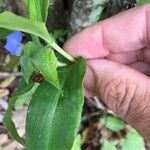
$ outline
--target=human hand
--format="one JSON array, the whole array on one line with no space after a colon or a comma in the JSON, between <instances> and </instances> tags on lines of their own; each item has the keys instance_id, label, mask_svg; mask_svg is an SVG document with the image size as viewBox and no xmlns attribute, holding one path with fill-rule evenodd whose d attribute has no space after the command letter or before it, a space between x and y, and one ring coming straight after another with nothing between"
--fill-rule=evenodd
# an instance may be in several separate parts
<instances>
[{"instance_id":1,"label":"human hand","mask_svg":"<svg viewBox=\"0 0 150 150\"><path fill-rule=\"evenodd\" d=\"M150 75L150 5L146 5L144 6L140 6L121 13L111 18L107 19L92 26L79 33L66 42L63 48L74 57L82 56L87 60L88 68L84 80L84 86L86 90L86 95L96 95L111 109L118 115L134 127L142 135L145 139L150 141L150 79L148 75Z\"/></svg>"}]
</instances>

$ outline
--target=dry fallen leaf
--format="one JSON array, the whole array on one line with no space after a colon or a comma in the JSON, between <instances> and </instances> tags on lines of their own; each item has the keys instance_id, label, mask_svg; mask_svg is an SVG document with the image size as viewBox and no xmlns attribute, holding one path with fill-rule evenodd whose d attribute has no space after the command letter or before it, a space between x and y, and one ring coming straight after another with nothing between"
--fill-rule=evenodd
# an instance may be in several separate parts
<instances>
[{"instance_id":1,"label":"dry fallen leaf","mask_svg":"<svg viewBox=\"0 0 150 150\"><path fill-rule=\"evenodd\" d=\"M7 89L0 89L0 99L9 95L9 90Z\"/></svg>"}]
</instances>

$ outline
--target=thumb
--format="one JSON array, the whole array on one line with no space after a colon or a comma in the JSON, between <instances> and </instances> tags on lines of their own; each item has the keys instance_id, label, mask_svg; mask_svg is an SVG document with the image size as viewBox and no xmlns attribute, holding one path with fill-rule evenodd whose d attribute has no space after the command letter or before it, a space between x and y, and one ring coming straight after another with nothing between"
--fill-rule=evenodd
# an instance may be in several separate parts
<instances>
[{"instance_id":1,"label":"thumb","mask_svg":"<svg viewBox=\"0 0 150 150\"><path fill-rule=\"evenodd\" d=\"M112 110L119 116L122 118L134 127L145 139L150 140L150 129L149 131L150 123L150 81L149 77L125 65L110 61L108 60L98 59L96 60L91 60L87 61L89 68L84 80L85 86L88 90L93 92L94 93Z\"/></svg>"}]
</instances>

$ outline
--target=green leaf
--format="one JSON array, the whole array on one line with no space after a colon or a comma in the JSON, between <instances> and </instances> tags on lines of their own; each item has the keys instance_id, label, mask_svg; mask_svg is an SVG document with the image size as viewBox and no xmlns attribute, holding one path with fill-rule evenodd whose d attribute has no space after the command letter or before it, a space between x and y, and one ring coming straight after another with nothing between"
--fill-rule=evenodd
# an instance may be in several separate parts
<instances>
[{"instance_id":1,"label":"green leaf","mask_svg":"<svg viewBox=\"0 0 150 150\"><path fill-rule=\"evenodd\" d=\"M120 118L113 116L107 116L100 119L100 120L102 124L103 124L109 129L115 132L117 132L123 129L124 129L125 125L125 124Z\"/></svg>"},{"instance_id":2,"label":"green leaf","mask_svg":"<svg viewBox=\"0 0 150 150\"><path fill-rule=\"evenodd\" d=\"M76 136L73 146L71 150L81 150L81 135L80 134Z\"/></svg>"},{"instance_id":3,"label":"green leaf","mask_svg":"<svg viewBox=\"0 0 150 150\"><path fill-rule=\"evenodd\" d=\"M115 145L107 140L105 140L102 146L102 150L116 150L116 149ZM127 148L126 150L128 150Z\"/></svg>"},{"instance_id":4,"label":"green leaf","mask_svg":"<svg viewBox=\"0 0 150 150\"><path fill-rule=\"evenodd\" d=\"M67 34L67 30L62 28L60 29L58 29L53 32L52 31L52 36L53 34L54 39L62 43L65 41L65 38Z\"/></svg>"},{"instance_id":5,"label":"green leaf","mask_svg":"<svg viewBox=\"0 0 150 150\"><path fill-rule=\"evenodd\" d=\"M123 150L140 150L145 149L144 146L144 142L143 138L139 135L135 129L131 129L128 133L125 139L122 140L122 145L121 143L122 149Z\"/></svg>"},{"instance_id":6,"label":"green leaf","mask_svg":"<svg viewBox=\"0 0 150 150\"><path fill-rule=\"evenodd\" d=\"M34 70L36 73L35 66L33 66L31 60L30 61L30 56L31 52L36 50L37 51L42 48L42 46L37 44L34 44L34 42L29 42L24 46L23 50L23 54L20 58L21 69L23 74L23 76L25 80L27 83L28 84L30 79L33 74Z\"/></svg>"},{"instance_id":7,"label":"green leaf","mask_svg":"<svg viewBox=\"0 0 150 150\"><path fill-rule=\"evenodd\" d=\"M12 31L6 29L0 28L0 39L5 39L7 35L11 33Z\"/></svg>"},{"instance_id":8,"label":"green leaf","mask_svg":"<svg viewBox=\"0 0 150 150\"><path fill-rule=\"evenodd\" d=\"M6 128L9 132L12 138L13 138L17 141L22 144L24 144L24 140L20 137L17 131L14 123L11 118L12 114L13 107L17 99L17 97L12 97L10 100L8 109L5 115L3 120L4 122L4 124Z\"/></svg>"},{"instance_id":9,"label":"green leaf","mask_svg":"<svg viewBox=\"0 0 150 150\"><path fill-rule=\"evenodd\" d=\"M139 4L145 4L150 2L150 0L139 0Z\"/></svg>"},{"instance_id":10,"label":"green leaf","mask_svg":"<svg viewBox=\"0 0 150 150\"><path fill-rule=\"evenodd\" d=\"M38 88L30 104L28 111L26 123L26 150L32 150L34 149L39 150L50 150L48 149L57 150L59 149L64 150L68 150L72 148L77 132L80 122L81 117L84 98L83 93L82 83L83 77L85 73L85 63L83 59L80 59L73 65L63 69L59 74L63 91L63 95L60 94L60 91L50 84L44 81Z\"/></svg>"},{"instance_id":11,"label":"green leaf","mask_svg":"<svg viewBox=\"0 0 150 150\"><path fill-rule=\"evenodd\" d=\"M20 57L20 62L21 68L23 75L24 78L27 83L28 85L29 83L29 81L34 71L34 69L29 58L27 56L23 55Z\"/></svg>"},{"instance_id":12,"label":"green leaf","mask_svg":"<svg viewBox=\"0 0 150 150\"><path fill-rule=\"evenodd\" d=\"M49 0L26 0L27 8L28 8L29 18L33 20L42 21L40 22L45 22L47 17L49 4Z\"/></svg>"},{"instance_id":13,"label":"green leaf","mask_svg":"<svg viewBox=\"0 0 150 150\"><path fill-rule=\"evenodd\" d=\"M22 79L17 90L14 94L14 96L18 96L22 95L31 90L35 83L31 82L29 83L31 84L27 84L25 80L23 79Z\"/></svg>"},{"instance_id":14,"label":"green leaf","mask_svg":"<svg viewBox=\"0 0 150 150\"><path fill-rule=\"evenodd\" d=\"M26 93L22 95L20 95L18 96L16 101L14 107L17 109L21 108L25 102L29 103L29 102L32 98L32 97L39 85L40 84L36 83L35 84L32 88L31 90Z\"/></svg>"},{"instance_id":15,"label":"green leaf","mask_svg":"<svg viewBox=\"0 0 150 150\"><path fill-rule=\"evenodd\" d=\"M85 72L86 64L85 66L85 61L82 59L78 59L76 63L71 67L67 75L67 77L65 71L64 73L60 72L60 78L62 79L66 76L65 78L62 82L64 82L63 89L62 87L63 94L64 95L60 97L58 105L55 114L52 127L51 130L51 135L49 141L49 145L51 149L56 149L67 150L71 149L75 138L77 133L78 128L80 123L83 106L84 98L83 93L82 82ZM64 81L66 79L65 83Z\"/></svg>"},{"instance_id":16,"label":"green leaf","mask_svg":"<svg viewBox=\"0 0 150 150\"><path fill-rule=\"evenodd\" d=\"M74 59L67 53L55 43L55 41L52 36L50 36L44 23L42 22L35 21L19 16L16 15L10 12L5 12L0 14L0 28L2 28L12 30L18 30L24 32L29 33L33 35L33 39L37 41L39 40L35 37L37 36L41 38L47 42L52 47L69 60L72 61L74 61Z\"/></svg>"},{"instance_id":17,"label":"green leaf","mask_svg":"<svg viewBox=\"0 0 150 150\"><path fill-rule=\"evenodd\" d=\"M50 44L54 41L52 37L49 34L44 23L43 22L33 21L29 19L19 16L16 15L10 12L6 12L8 11L5 12L0 14L0 27L3 28L10 30L16 30L32 34L33 35L39 36L40 37L46 41Z\"/></svg>"},{"instance_id":18,"label":"green leaf","mask_svg":"<svg viewBox=\"0 0 150 150\"><path fill-rule=\"evenodd\" d=\"M22 80L18 89L15 94L15 96L14 96L10 99L8 108L4 117L4 124L6 128L9 132L12 138L16 139L19 143L24 144L24 140L20 137L16 130L15 125L11 118L14 105L15 104L17 99L19 95L25 94L27 92L32 88L34 84L32 83L31 83L27 85L25 81L23 80Z\"/></svg>"},{"instance_id":19,"label":"green leaf","mask_svg":"<svg viewBox=\"0 0 150 150\"><path fill-rule=\"evenodd\" d=\"M25 47L23 51L24 52L22 57L21 58L21 66L23 73L23 75L27 83L28 83L30 78L33 73L33 72L37 72L42 74L45 79L46 80L55 86L59 89L60 89L60 87L57 72L56 67L57 69L57 60L52 50L49 49L51 48L44 47L46 48L42 48L41 45L36 44L33 42L28 42Z\"/></svg>"},{"instance_id":20,"label":"green leaf","mask_svg":"<svg viewBox=\"0 0 150 150\"><path fill-rule=\"evenodd\" d=\"M60 91L53 86L47 82L46 81L41 84L40 85L37 90L31 101L28 111L26 123L26 149L29 150L34 150L32 149L41 150L48 150L49 142L49 137L52 124L53 118L55 114L55 109L56 109L60 94Z\"/></svg>"},{"instance_id":21,"label":"green leaf","mask_svg":"<svg viewBox=\"0 0 150 150\"><path fill-rule=\"evenodd\" d=\"M60 89L60 88L57 72L56 67L57 69L57 58L55 56L54 52L48 48L46 47L42 49L37 49L33 48L30 55L30 59L32 62L43 76L45 79L46 80L59 89Z\"/></svg>"}]
</instances>

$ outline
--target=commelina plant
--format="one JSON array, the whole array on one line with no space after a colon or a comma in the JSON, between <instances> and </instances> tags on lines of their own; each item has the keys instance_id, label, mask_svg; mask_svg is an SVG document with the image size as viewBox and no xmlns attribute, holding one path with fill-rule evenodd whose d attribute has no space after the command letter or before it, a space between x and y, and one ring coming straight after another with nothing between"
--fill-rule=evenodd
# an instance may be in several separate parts
<instances>
[{"instance_id":1,"label":"commelina plant","mask_svg":"<svg viewBox=\"0 0 150 150\"><path fill-rule=\"evenodd\" d=\"M48 31L45 25L49 6L49 0L24 0L24 2L28 11L28 18L18 16L10 12L4 12L0 14L0 30L6 38L6 42L5 49L12 55L20 58L20 63L23 76L17 90L11 98L9 104L9 106L4 118L4 123L11 136L19 142L24 145L26 150L71 150L77 135L78 128L80 123L84 97L83 92L82 81L85 73L86 67L85 61L82 58L74 59L61 48L57 44L52 36ZM15 124L12 120L12 111L17 101L27 93L32 93L32 97L28 108L25 129L25 137L20 137L15 127ZM32 40L23 43L22 39L24 34L29 34Z\"/></svg>"}]
</instances>

